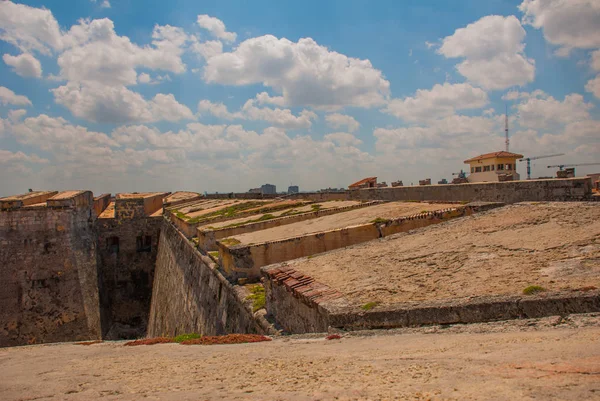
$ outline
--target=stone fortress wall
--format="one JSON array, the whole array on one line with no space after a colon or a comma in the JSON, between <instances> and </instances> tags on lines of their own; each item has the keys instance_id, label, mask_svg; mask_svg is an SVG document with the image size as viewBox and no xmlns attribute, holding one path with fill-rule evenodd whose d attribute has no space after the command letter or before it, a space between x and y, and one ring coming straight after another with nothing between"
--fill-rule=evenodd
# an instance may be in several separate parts
<instances>
[{"instance_id":1,"label":"stone fortress wall","mask_svg":"<svg viewBox=\"0 0 600 401\"><path fill-rule=\"evenodd\" d=\"M0 325L0 346L10 346L36 343L96 339L101 338L101 330L96 263L96 235L92 193L88 191L69 191L65 192L35 192L21 196L0 200Z\"/></svg>"},{"instance_id":2,"label":"stone fortress wall","mask_svg":"<svg viewBox=\"0 0 600 401\"><path fill-rule=\"evenodd\" d=\"M198 234L183 233L163 216L164 204L188 201L162 193L103 195L94 198L90 191L39 192L0 199L0 322L0 346L75 340L131 338L147 335L173 335L191 331L207 334L222 334L232 332L270 333L274 330L264 317L264 310L253 312L246 283L231 275L190 238ZM388 201L396 200L419 201L492 201L497 202L593 200L590 178L569 179L369 189L347 192L303 194L307 200L318 201L350 199ZM270 312L294 310L297 300L285 287L266 282ZM427 218L397 222L374 223L374 238L379 238L382 230L392 230L387 235L403 227L416 228ZM325 320L298 331L322 330L324 322L336 321L335 307L317 310L317 316L328 316ZM307 316L305 323L294 323L289 327L302 327L315 312L308 303L302 303L297 316ZM334 296L319 286L316 290L322 302L330 302ZM343 322L361 322L360 317L344 315ZM263 246L271 252L276 250L274 244ZM237 194L226 194L223 199L237 198ZM590 305L597 305L596 299L590 294ZM280 260L271 256L264 264ZM364 323L343 323L353 327ZM364 316L380 316L374 311ZM263 278L268 281L270 275L263 272ZM325 238L324 232L314 237ZM200 194L190 194L198 200Z\"/></svg>"}]
</instances>

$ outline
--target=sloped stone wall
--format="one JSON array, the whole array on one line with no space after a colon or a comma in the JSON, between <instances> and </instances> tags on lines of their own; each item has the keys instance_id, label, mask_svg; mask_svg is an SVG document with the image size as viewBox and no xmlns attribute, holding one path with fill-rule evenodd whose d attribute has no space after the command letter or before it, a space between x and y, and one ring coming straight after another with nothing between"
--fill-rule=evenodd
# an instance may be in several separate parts
<instances>
[{"instance_id":1,"label":"sloped stone wall","mask_svg":"<svg viewBox=\"0 0 600 401\"><path fill-rule=\"evenodd\" d=\"M230 284L217 269L213 261L199 252L189 240L166 219L161 230L154 282L148 329L148 336L174 336L179 334L195 332L205 335L218 335L230 333L250 333L265 334L273 331L260 312L252 313L251 302L245 299L250 294L244 287Z\"/></svg>"}]
</instances>

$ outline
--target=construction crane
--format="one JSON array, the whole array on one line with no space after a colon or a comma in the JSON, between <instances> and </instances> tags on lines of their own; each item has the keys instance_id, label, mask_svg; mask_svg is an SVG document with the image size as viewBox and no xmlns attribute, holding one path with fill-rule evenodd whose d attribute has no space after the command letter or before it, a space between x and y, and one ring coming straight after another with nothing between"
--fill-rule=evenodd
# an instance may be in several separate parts
<instances>
[{"instance_id":1,"label":"construction crane","mask_svg":"<svg viewBox=\"0 0 600 401\"><path fill-rule=\"evenodd\" d=\"M531 178L531 161L534 160L545 158L555 157L564 155L564 152L559 154L545 155L541 156L531 157L521 159L518 161L527 161L527 179L530 180Z\"/></svg>"},{"instance_id":2,"label":"construction crane","mask_svg":"<svg viewBox=\"0 0 600 401\"><path fill-rule=\"evenodd\" d=\"M565 164L557 165L547 166L547 168L559 168L560 172L561 171L566 167L566 168L580 166L600 165L600 162L591 162L593 163L589 163L571 164Z\"/></svg>"}]
</instances>

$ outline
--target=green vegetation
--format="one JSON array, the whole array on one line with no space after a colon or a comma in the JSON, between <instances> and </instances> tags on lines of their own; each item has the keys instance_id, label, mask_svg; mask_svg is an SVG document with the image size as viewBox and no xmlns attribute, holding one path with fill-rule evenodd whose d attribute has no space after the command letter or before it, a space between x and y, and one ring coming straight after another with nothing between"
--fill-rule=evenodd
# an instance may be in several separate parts
<instances>
[{"instance_id":1,"label":"green vegetation","mask_svg":"<svg viewBox=\"0 0 600 401\"><path fill-rule=\"evenodd\" d=\"M315 211L319 211L322 207L322 205L320 204L312 204L311 207L312 210Z\"/></svg>"},{"instance_id":2,"label":"green vegetation","mask_svg":"<svg viewBox=\"0 0 600 401\"><path fill-rule=\"evenodd\" d=\"M265 292L264 288L261 284L257 284L250 287L249 289L251 294L245 299L252 300L253 304L253 312L257 311L264 308L266 303Z\"/></svg>"},{"instance_id":3,"label":"green vegetation","mask_svg":"<svg viewBox=\"0 0 600 401\"><path fill-rule=\"evenodd\" d=\"M182 334L177 336L173 338L173 342L178 343L182 343L180 342L187 341L193 339L198 339L202 337L200 334L196 333L189 333L185 334Z\"/></svg>"},{"instance_id":4,"label":"green vegetation","mask_svg":"<svg viewBox=\"0 0 600 401\"><path fill-rule=\"evenodd\" d=\"M213 257L213 258L218 259L219 255L219 251L209 251L208 254Z\"/></svg>"},{"instance_id":5,"label":"green vegetation","mask_svg":"<svg viewBox=\"0 0 600 401\"><path fill-rule=\"evenodd\" d=\"M241 243L241 241L240 241L235 238L227 238L225 239L219 241L219 242L226 246L233 246Z\"/></svg>"},{"instance_id":6,"label":"green vegetation","mask_svg":"<svg viewBox=\"0 0 600 401\"><path fill-rule=\"evenodd\" d=\"M376 307L379 303L377 302L369 302L361 306L361 310L362 308L364 311L368 311Z\"/></svg>"},{"instance_id":7,"label":"green vegetation","mask_svg":"<svg viewBox=\"0 0 600 401\"><path fill-rule=\"evenodd\" d=\"M527 287L523 290L523 294L528 295L533 295L542 292L546 291L547 290L543 287L536 285L532 285Z\"/></svg>"},{"instance_id":8,"label":"green vegetation","mask_svg":"<svg viewBox=\"0 0 600 401\"><path fill-rule=\"evenodd\" d=\"M192 218L186 221L192 225L193 224L217 218L225 217L226 218L232 218L242 213L258 207L265 204L264 202L252 201L247 201L234 204L219 210ZM298 203L288 204L284 204L276 206L268 206L251 212L257 214L271 212L291 207L301 206L305 203L299 202Z\"/></svg>"},{"instance_id":9,"label":"green vegetation","mask_svg":"<svg viewBox=\"0 0 600 401\"><path fill-rule=\"evenodd\" d=\"M252 202L244 202L235 204L213 212L198 216L188 220L188 223L192 224L206 220L219 217L233 217L239 213L246 210L254 208L263 204L263 202L250 201Z\"/></svg>"},{"instance_id":10,"label":"green vegetation","mask_svg":"<svg viewBox=\"0 0 600 401\"><path fill-rule=\"evenodd\" d=\"M386 224L390 222L392 220L388 219L382 218L381 217L377 217L377 218L371 221L371 223L380 224Z\"/></svg>"},{"instance_id":11,"label":"green vegetation","mask_svg":"<svg viewBox=\"0 0 600 401\"><path fill-rule=\"evenodd\" d=\"M171 212L177 217L183 220L188 220L189 218L188 216L181 212L176 209L172 209Z\"/></svg>"}]
</instances>

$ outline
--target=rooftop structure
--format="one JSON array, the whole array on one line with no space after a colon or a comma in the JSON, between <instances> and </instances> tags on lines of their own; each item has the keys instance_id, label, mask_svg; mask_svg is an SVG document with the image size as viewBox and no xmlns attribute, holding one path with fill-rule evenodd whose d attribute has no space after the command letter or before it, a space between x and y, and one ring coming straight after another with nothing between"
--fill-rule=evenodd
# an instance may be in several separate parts
<instances>
[{"instance_id":1,"label":"rooftop structure","mask_svg":"<svg viewBox=\"0 0 600 401\"><path fill-rule=\"evenodd\" d=\"M515 180L519 180L520 176L516 171L516 161L524 156L519 154L504 151L490 153L484 154L465 160L464 163L469 164L471 173L468 177L468 182L491 182Z\"/></svg>"},{"instance_id":2,"label":"rooftop structure","mask_svg":"<svg viewBox=\"0 0 600 401\"><path fill-rule=\"evenodd\" d=\"M373 188L377 186L377 177L367 177L352 184L347 187L350 189L369 188Z\"/></svg>"}]
</instances>

